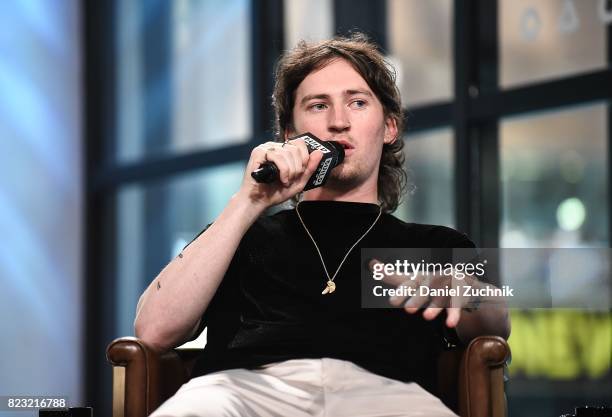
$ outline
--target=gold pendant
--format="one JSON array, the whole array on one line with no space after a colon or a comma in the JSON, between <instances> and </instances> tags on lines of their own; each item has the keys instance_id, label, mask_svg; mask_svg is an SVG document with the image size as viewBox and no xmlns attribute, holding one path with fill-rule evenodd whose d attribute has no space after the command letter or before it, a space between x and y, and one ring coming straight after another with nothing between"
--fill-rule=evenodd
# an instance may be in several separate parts
<instances>
[{"instance_id":1,"label":"gold pendant","mask_svg":"<svg viewBox=\"0 0 612 417\"><path fill-rule=\"evenodd\" d=\"M329 280L328 279L327 285L323 291L322 290L322 295L330 294L334 292L336 289L336 285L333 281Z\"/></svg>"}]
</instances>

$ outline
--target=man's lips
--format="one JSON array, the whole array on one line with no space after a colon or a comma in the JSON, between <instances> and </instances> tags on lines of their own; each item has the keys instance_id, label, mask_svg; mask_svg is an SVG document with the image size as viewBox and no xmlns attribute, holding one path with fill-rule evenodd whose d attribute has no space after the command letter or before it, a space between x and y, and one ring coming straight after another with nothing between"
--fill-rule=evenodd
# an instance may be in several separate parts
<instances>
[{"instance_id":1,"label":"man's lips","mask_svg":"<svg viewBox=\"0 0 612 417\"><path fill-rule=\"evenodd\" d=\"M347 150L354 149L354 147L351 143L347 141L342 139L341 140L333 139L329 139L337 142L344 148L345 152Z\"/></svg>"}]
</instances>

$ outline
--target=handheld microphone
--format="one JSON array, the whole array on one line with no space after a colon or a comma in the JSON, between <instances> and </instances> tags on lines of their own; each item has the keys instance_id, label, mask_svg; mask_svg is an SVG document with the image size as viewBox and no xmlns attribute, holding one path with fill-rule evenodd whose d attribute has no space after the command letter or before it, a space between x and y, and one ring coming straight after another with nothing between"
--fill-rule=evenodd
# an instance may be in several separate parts
<instances>
[{"instance_id":1,"label":"handheld microphone","mask_svg":"<svg viewBox=\"0 0 612 417\"><path fill-rule=\"evenodd\" d=\"M290 140L303 139L307 146L309 154L318 149L324 154L317 168L305 186L304 191L323 186L327 180L333 168L343 162L345 154L344 149L338 142L332 141L323 141L312 134L308 132L288 139ZM259 183L269 183L278 180L279 174L277 166L272 162L269 161L261 164L259 168L253 171L250 175Z\"/></svg>"}]
</instances>

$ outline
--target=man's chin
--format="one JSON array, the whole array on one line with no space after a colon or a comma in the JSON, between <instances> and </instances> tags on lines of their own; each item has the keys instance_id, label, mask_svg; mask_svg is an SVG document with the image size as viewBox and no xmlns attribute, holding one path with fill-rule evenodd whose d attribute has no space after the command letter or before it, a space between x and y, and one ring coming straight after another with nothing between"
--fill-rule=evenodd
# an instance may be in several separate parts
<instances>
[{"instance_id":1,"label":"man's chin","mask_svg":"<svg viewBox=\"0 0 612 417\"><path fill-rule=\"evenodd\" d=\"M334 169L330 175L327 181L326 186L336 189L349 189L355 187L360 184L360 179L356 173L349 170L343 169Z\"/></svg>"}]
</instances>

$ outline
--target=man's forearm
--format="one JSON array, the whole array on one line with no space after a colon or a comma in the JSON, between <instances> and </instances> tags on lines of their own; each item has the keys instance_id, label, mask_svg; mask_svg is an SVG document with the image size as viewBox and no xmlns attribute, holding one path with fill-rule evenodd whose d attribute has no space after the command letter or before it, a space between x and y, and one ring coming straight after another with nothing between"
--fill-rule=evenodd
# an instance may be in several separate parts
<instances>
[{"instance_id":1,"label":"man's forearm","mask_svg":"<svg viewBox=\"0 0 612 417\"><path fill-rule=\"evenodd\" d=\"M139 300L134 326L136 335L155 349L162 351L175 347L187 339L209 304L226 272L242 237L257 217L261 214L262 210L249 204L246 200L235 195L217 220L202 234L164 268L148 287Z\"/></svg>"}]
</instances>

